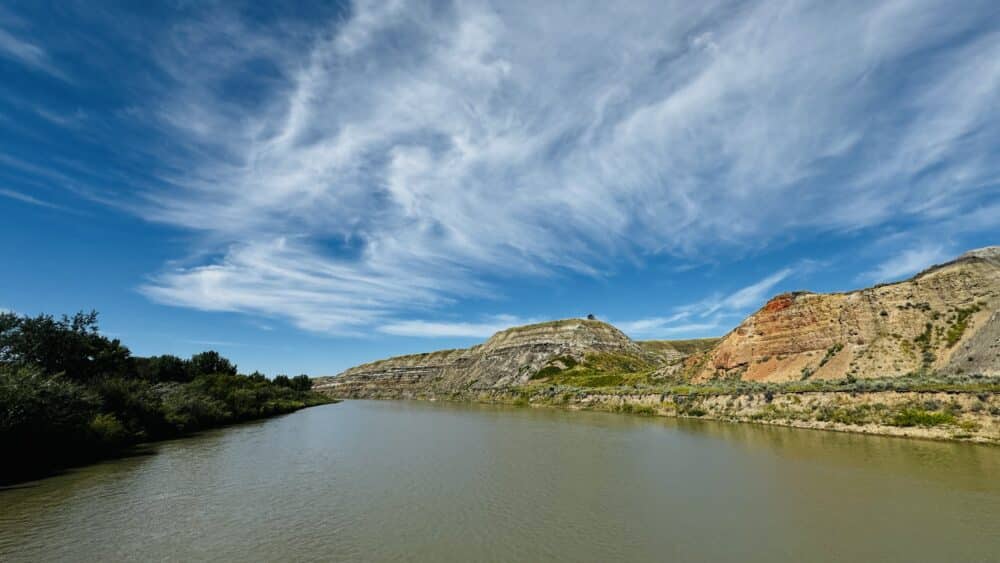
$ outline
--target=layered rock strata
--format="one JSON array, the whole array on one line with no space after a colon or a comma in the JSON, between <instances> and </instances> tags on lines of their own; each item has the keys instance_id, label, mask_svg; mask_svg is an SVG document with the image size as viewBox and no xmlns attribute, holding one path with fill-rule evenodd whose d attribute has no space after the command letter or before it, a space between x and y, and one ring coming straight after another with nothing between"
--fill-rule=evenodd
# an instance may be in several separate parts
<instances>
[{"instance_id":1,"label":"layered rock strata","mask_svg":"<svg viewBox=\"0 0 1000 563\"><path fill-rule=\"evenodd\" d=\"M788 293L776 296L738 326L695 366L694 380L703 381L719 378L779 382L813 378L826 379L899 376L916 373L944 371L975 371L988 375L1000 373L1000 351L997 312L1000 307L1000 246L969 252L954 261L931 268L906 281L838 294Z\"/></svg>"}]
</instances>

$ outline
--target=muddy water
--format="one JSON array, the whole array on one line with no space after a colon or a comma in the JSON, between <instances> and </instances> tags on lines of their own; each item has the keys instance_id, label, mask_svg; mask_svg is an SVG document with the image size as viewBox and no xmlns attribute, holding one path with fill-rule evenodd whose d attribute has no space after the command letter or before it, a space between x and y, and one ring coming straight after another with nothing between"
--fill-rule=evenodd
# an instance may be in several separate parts
<instances>
[{"instance_id":1,"label":"muddy water","mask_svg":"<svg viewBox=\"0 0 1000 563\"><path fill-rule=\"evenodd\" d=\"M1000 448L757 426L538 409L428 403L351 401L153 446L145 454L95 465L0 492L0 561L217 560L462 561L804 561L995 561L1000 559Z\"/></svg>"}]
</instances>

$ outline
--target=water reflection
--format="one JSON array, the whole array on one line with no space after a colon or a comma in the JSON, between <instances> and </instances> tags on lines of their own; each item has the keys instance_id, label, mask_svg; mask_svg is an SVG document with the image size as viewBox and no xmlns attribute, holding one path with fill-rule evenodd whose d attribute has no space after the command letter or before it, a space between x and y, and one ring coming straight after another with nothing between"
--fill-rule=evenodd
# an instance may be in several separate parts
<instances>
[{"instance_id":1,"label":"water reflection","mask_svg":"<svg viewBox=\"0 0 1000 563\"><path fill-rule=\"evenodd\" d=\"M1000 448L688 420L645 418L596 413L441 403L358 401L310 409L289 416L153 446L156 455L115 460L0 493L0 560L375 560L566 560L593 561L732 560L751 561L926 560L990 560L1000 548Z\"/></svg>"}]
</instances>

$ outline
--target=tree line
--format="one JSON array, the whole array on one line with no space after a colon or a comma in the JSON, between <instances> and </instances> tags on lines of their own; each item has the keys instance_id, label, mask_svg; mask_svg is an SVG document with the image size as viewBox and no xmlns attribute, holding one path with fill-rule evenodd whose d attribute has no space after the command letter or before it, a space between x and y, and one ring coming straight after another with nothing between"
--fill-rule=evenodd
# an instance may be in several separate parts
<instances>
[{"instance_id":1,"label":"tree line","mask_svg":"<svg viewBox=\"0 0 1000 563\"><path fill-rule=\"evenodd\" d=\"M311 391L312 381L307 375L267 377L259 372L240 374L235 364L215 351L202 352L186 359L170 355L137 358L117 339L110 339L100 333L97 312L83 312L70 316L0 314L0 448L6 460L0 467L0 483L35 477L68 465L85 463L123 452L136 443L174 437L215 426L290 412L308 406L328 402L323 396Z\"/></svg>"}]
</instances>

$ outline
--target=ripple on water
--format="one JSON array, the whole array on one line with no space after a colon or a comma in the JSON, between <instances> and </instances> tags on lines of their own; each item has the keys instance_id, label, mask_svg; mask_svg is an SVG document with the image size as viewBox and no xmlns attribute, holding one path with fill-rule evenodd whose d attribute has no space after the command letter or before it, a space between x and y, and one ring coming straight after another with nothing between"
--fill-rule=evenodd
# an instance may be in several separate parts
<instances>
[{"instance_id":1,"label":"ripple on water","mask_svg":"<svg viewBox=\"0 0 1000 563\"><path fill-rule=\"evenodd\" d=\"M732 424L474 405L351 401L151 446L153 454L109 461L0 493L0 561L74 560L427 560L650 560L832 561L839 560L988 560L1000 551L1000 448Z\"/></svg>"}]
</instances>

